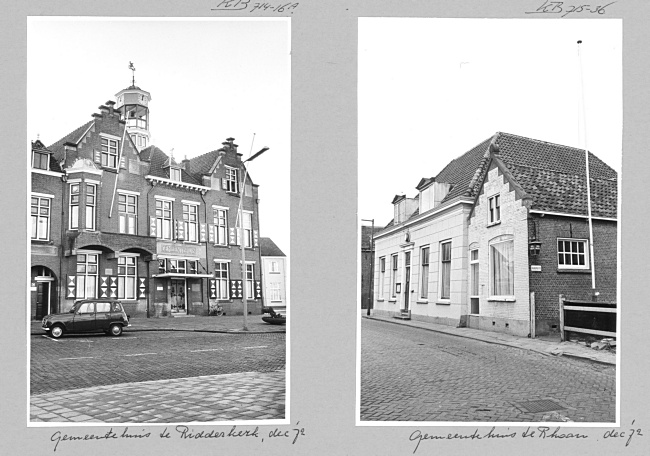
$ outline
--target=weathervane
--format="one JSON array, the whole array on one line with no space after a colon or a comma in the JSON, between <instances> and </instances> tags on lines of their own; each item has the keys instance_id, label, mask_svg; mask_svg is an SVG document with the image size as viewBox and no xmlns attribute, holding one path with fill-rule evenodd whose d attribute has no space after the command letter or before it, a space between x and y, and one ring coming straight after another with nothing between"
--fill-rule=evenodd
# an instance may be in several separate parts
<instances>
[{"instance_id":1,"label":"weathervane","mask_svg":"<svg viewBox=\"0 0 650 456\"><path fill-rule=\"evenodd\" d=\"M132 85L135 86L134 80L134 76L135 68L132 62L130 60L128 69L132 70Z\"/></svg>"}]
</instances>

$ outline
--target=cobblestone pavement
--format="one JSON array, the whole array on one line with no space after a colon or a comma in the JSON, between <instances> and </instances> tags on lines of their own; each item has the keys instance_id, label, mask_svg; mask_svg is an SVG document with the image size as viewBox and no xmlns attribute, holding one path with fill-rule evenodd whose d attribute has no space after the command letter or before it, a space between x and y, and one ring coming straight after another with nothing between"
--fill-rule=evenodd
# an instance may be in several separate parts
<instances>
[{"instance_id":1,"label":"cobblestone pavement","mask_svg":"<svg viewBox=\"0 0 650 456\"><path fill-rule=\"evenodd\" d=\"M284 419L285 407L285 370L264 373L253 372L174 379L110 385L41 394L31 396L30 411L31 422L70 422L135 423L208 422L242 420Z\"/></svg>"},{"instance_id":2,"label":"cobblestone pavement","mask_svg":"<svg viewBox=\"0 0 650 456\"><path fill-rule=\"evenodd\" d=\"M178 331L160 332L126 332L120 337L108 337L104 335L70 335L57 340L41 335L31 337L30 383L31 393L31 419L38 421L64 421L69 420L119 422L131 417L148 422L181 422L192 418L198 421L280 418L284 416L285 383L285 335L276 333L260 334L228 334Z\"/></svg>"},{"instance_id":3,"label":"cobblestone pavement","mask_svg":"<svg viewBox=\"0 0 650 456\"><path fill-rule=\"evenodd\" d=\"M360 416L362 421L439 421L462 422L540 422L544 421L615 422L615 366L548 355L525 349L509 347L380 321L361 319L361 399ZM552 401L559 406L552 410L533 413L526 409L524 402L544 399Z\"/></svg>"}]
</instances>

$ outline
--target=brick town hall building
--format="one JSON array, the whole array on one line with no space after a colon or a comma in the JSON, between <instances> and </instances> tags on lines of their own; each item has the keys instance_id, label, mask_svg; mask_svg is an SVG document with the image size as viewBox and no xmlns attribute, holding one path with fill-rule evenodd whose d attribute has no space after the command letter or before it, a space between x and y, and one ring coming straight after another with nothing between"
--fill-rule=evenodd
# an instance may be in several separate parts
<instances>
[{"instance_id":1,"label":"brick town hall building","mask_svg":"<svg viewBox=\"0 0 650 456\"><path fill-rule=\"evenodd\" d=\"M119 298L130 316L208 315L212 304L220 303L226 315L243 314L242 293L247 293L249 313L260 314L262 305L261 280L261 260L259 246L258 188L246 172L233 138L228 138L219 149L179 162L150 143L149 103L152 96L146 91L133 85L117 93L116 102L108 101L85 123L47 148L39 139L31 144L31 317L37 319L51 312L66 312L78 298ZM240 240L238 210L242 197L244 238ZM242 278L240 242L245 244L246 270Z\"/></svg>"}]
</instances>

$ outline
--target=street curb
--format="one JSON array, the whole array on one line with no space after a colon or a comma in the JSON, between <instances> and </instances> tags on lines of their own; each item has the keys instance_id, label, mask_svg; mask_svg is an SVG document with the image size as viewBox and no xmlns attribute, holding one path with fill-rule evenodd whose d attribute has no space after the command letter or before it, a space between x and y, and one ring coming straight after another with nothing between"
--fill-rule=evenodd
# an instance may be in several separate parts
<instances>
[{"instance_id":1,"label":"street curb","mask_svg":"<svg viewBox=\"0 0 650 456\"><path fill-rule=\"evenodd\" d=\"M371 320L394 324L411 327L411 328L420 329L447 335L470 339L492 344L500 345L532 351L544 355L552 357L558 357L563 356L585 361L611 366L616 366L616 362L612 363L605 361L598 360L574 354L570 354L566 353L558 354L549 353L544 351L537 350L533 348L522 347L502 341L492 340L486 340L481 338L473 337L471 334L463 335L436 329L406 324L398 322L370 316L363 316L361 317Z\"/></svg>"},{"instance_id":2,"label":"street curb","mask_svg":"<svg viewBox=\"0 0 650 456\"><path fill-rule=\"evenodd\" d=\"M142 332L165 331L171 332L175 331L184 332L201 332L208 333L231 334L250 334L254 335L261 334L286 334L286 330L284 331L253 331L231 330L219 330L187 329L165 328L143 328L139 329L126 329L122 332ZM41 332L37 332L31 331L29 335L44 335L48 334L45 331Z\"/></svg>"}]
</instances>

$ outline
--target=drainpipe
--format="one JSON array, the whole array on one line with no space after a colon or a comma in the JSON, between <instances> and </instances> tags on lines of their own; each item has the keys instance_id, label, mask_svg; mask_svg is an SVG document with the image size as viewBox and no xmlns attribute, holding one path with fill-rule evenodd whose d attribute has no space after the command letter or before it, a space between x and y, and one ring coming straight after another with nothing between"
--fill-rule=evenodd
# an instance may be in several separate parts
<instances>
[{"instance_id":1,"label":"drainpipe","mask_svg":"<svg viewBox=\"0 0 650 456\"><path fill-rule=\"evenodd\" d=\"M209 273L209 264L210 266L209 257L209 234L208 230L209 228L207 216L207 204L204 198L204 193L200 191L200 196L204 204L204 220L206 227L206 241L205 245L206 257L206 273ZM202 296L206 296L208 305L208 316L209 314L210 307L209 300L209 296L207 292L209 287L205 286L202 292ZM205 282L204 281L209 279L201 279L202 286ZM199 223L199 229L200 227L200 221Z\"/></svg>"},{"instance_id":2,"label":"drainpipe","mask_svg":"<svg viewBox=\"0 0 650 456\"><path fill-rule=\"evenodd\" d=\"M150 207L149 200L149 196L155 185L153 181L150 183L150 187L146 194L145 200L146 202L146 211L147 215L146 220L146 224L150 224L150 213L149 209ZM148 318L150 318L150 313L151 295L154 291L156 287L149 286L149 293L147 293L147 309L146 313ZM150 267L151 260L147 264L147 279L152 286L152 281Z\"/></svg>"}]
</instances>

